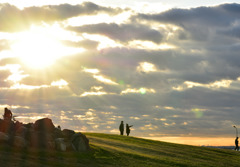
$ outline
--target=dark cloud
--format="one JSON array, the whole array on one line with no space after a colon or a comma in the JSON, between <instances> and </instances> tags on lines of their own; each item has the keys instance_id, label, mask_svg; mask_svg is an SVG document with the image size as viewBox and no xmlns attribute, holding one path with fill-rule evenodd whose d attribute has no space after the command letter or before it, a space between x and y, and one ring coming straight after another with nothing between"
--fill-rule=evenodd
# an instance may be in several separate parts
<instances>
[{"instance_id":1,"label":"dark cloud","mask_svg":"<svg viewBox=\"0 0 240 167\"><path fill-rule=\"evenodd\" d=\"M70 27L67 29L72 30L81 33L83 32L93 34L98 34L106 36L114 40L116 40L122 42L127 42L133 40L143 40L152 41L156 43L160 43L162 39L162 35L159 31L152 29L149 27L144 25L136 24L123 24L119 25L114 23L108 24L104 23L100 23L100 24L89 25L85 25L80 27Z\"/></svg>"},{"instance_id":2,"label":"dark cloud","mask_svg":"<svg viewBox=\"0 0 240 167\"><path fill-rule=\"evenodd\" d=\"M224 4L219 6L211 7L202 7L187 9L179 9L175 8L158 14L139 14L132 17L132 20L140 20L155 21L163 23L172 24L176 25L183 28L187 31L191 33L191 38L197 40L204 41L208 40L210 35L217 29L227 28L232 25L237 21L239 21L240 13L240 4ZM187 37L185 35L181 37Z\"/></svg>"},{"instance_id":3,"label":"dark cloud","mask_svg":"<svg viewBox=\"0 0 240 167\"><path fill-rule=\"evenodd\" d=\"M61 41L62 43L68 46L79 48L78 47L82 48L81 47L85 48L89 50L93 49L94 50L96 49L99 43L99 42L91 40L86 39L78 42L68 41Z\"/></svg>"},{"instance_id":4,"label":"dark cloud","mask_svg":"<svg viewBox=\"0 0 240 167\"><path fill-rule=\"evenodd\" d=\"M240 21L239 19L239 23L235 26L228 29L223 30L219 30L218 32L219 34L223 34L230 37L234 37L238 39L240 39Z\"/></svg>"},{"instance_id":5,"label":"dark cloud","mask_svg":"<svg viewBox=\"0 0 240 167\"><path fill-rule=\"evenodd\" d=\"M59 18L64 19L69 18L74 16L85 15L93 15L97 14L101 12L107 13L111 15L119 14L120 13L124 11L124 10L120 8L116 8L106 7L100 6L91 2L84 2L80 5L75 5L65 4L59 5L57 6L53 5L47 6L51 9L53 9L53 11L56 11Z\"/></svg>"},{"instance_id":6,"label":"dark cloud","mask_svg":"<svg viewBox=\"0 0 240 167\"><path fill-rule=\"evenodd\" d=\"M0 4L0 31L8 32L21 31L25 29L28 29L33 23L37 24L42 22L52 22L64 20L69 18L78 16L83 15L95 15L102 12L107 13L111 15L118 14L124 11L123 9L117 8L113 8L100 6L95 4L91 2L84 2L83 4L77 5L64 4L58 5L51 5L39 7L28 7L21 10L16 7L9 4Z\"/></svg>"},{"instance_id":7,"label":"dark cloud","mask_svg":"<svg viewBox=\"0 0 240 167\"><path fill-rule=\"evenodd\" d=\"M232 23L239 19L240 13L240 5L238 4L226 4L222 5L213 7L202 7L187 9L172 9L162 13L156 14L137 14L139 15L133 17L133 19L140 19L157 21L165 23L170 23L178 25L182 27L187 27L191 25L195 26L199 26L201 27L206 25L215 27L224 26L228 26Z\"/></svg>"}]
</instances>

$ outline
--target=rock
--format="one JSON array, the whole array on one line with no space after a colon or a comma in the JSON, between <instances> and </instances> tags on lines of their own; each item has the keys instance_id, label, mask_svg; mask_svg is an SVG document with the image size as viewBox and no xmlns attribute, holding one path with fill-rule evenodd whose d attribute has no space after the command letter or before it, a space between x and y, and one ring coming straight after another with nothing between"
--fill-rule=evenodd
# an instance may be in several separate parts
<instances>
[{"instance_id":1,"label":"rock","mask_svg":"<svg viewBox=\"0 0 240 167\"><path fill-rule=\"evenodd\" d=\"M28 134L28 138L30 145L30 146L40 148L44 148L51 149L55 148L54 140L52 134L50 133L39 132L33 131Z\"/></svg>"},{"instance_id":2,"label":"rock","mask_svg":"<svg viewBox=\"0 0 240 167\"><path fill-rule=\"evenodd\" d=\"M0 132L2 132L8 134L14 133L14 122L12 121L4 120L0 120Z\"/></svg>"},{"instance_id":3,"label":"rock","mask_svg":"<svg viewBox=\"0 0 240 167\"><path fill-rule=\"evenodd\" d=\"M70 140L71 138L75 133L73 130L66 129L65 128L62 132L63 137L67 140Z\"/></svg>"},{"instance_id":4,"label":"rock","mask_svg":"<svg viewBox=\"0 0 240 167\"><path fill-rule=\"evenodd\" d=\"M54 141L48 141L47 145L47 149L51 149L52 150L56 149L56 145Z\"/></svg>"},{"instance_id":5,"label":"rock","mask_svg":"<svg viewBox=\"0 0 240 167\"><path fill-rule=\"evenodd\" d=\"M25 148L27 145L27 143L25 139L19 136L15 136L12 141L13 141L12 145L15 147L20 148Z\"/></svg>"},{"instance_id":6,"label":"rock","mask_svg":"<svg viewBox=\"0 0 240 167\"><path fill-rule=\"evenodd\" d=\"M53 131L53 135L55 139L59 138L63 138L63 136L62 132L59 128L55 128L54 133Z\"/></svg>"},{"instance_id":7,"label":"rock","mask_svg":"<svg viewBox=\"0 0 240 167\"><path fill-rule=\"evenodd\" d=\"M16 136L19 136L25 138L27 133L27 128L23 126L22 126L18 127L18 128L15 133Z\"/></svg>"},{"instance_id":8,"label":"rock","mask_svg":"<svg viewBox=\"0 0 240 167\"><path fill-rule=\"evenodd\" d=\"M66 151L67 146L66 145L65 140L64 142L64 138L57 138L56 140L55 138L56 149L59 151Z\"/></svg>"},{"instance_id":9,"label":"rock","mask_svg":"<svg viewBox=\"0 0 240 167\"><path fill-rule=\"evenodd\" d=\"M66 141L68 142L64 142L66 143L67 151L76 151L74 146L73 145L71 141Z\"/></svg>"},{"instance_id":10,"label":"rock","mask_svg":"<svg viewBox=\"0 0 240 167\"><path fill-rule=\"evenodd\" d=\"M35 133L33 128L27 128L26 131L25 139L30 143L31 139L33 134ZM24 127L25 127L25 126L24 125Z\"/></svg>"},{"instance_id":11,"label":"rock","mask_svg":"<svg viewBox=\"0 0 240 167\"><path fill-rule=\"evenodd\" d=\"M34 128L34 124L33 123L29 123L28 124L24 124L22 125L28 129L30 129Z\"/></svg>"},{"instance_id":12,"label":"rock","mask_svg":"<svg viewBox=\"0 0 240 167\"><path fill-rule=\"evenodd\" d=\"M89 141L86 136L81 133L75 133L75 131L68 129L61 130L61 127L56 128L53 123L51 119L47 118L43 118L38 120L33 123L24 124L18 121L12 122L14 121L0 119L0 143L8 144L11 146L18 148L33 147L43 149L56 149L60 151L86 151L90 149L89 145Z\"/></svg>"},{"instance_id":13,"label":"rock","mask_svg":"<svg viewBox=\"0 0 240 167\"><path fill-rule=\"evenodd\" d=\"M8 135L4 134L6 133L0 132L0 142L2 143L3 142L7 142L9 139Z\"/></svg>"},{"instance_id":14,"label":"rock","mask_svg":"<svg viewBox=\"0 0 240 167\"><path fill-rule=\"evenodd\" d=\"M37 132L32 131L28 131L26 139L27 139L31 147L38 147L39 144L37 143L39 143L38 134Z\"/></svg>"},{"instance_id":15,"label":"rock","mask_svg":"<svg viewBox=\"0 0 240 167\"><path fill-rule=\"evenodd\" d=\"M37 131L50 133L51 131L51 133L55 130L55 126L53 124L51 119L48 118L45 118L37 120L34 124L34 130Z\"/></svg>"},{"instance_id":16,"label":"rock","mask_svg":"<svg viewBox=\"0 0 240 167\"><path fill-rule=\"evenodd\" d=\"M90 149L89 145L89 141L85 135L79 132L79 133L74 134L71 138L71 142L74 150L77 151L88 151Z\"/></svg>"},{"instance_id":17,"label":"rock","mask_svg":"<svg viewBox=\"0 0 240 167\"><path fill-rule=\"evenodd\" d=\"M24 125L20 122L18 121L17 121L15 123L15 131L22 126Z\"/></svg>"}]
</instances>

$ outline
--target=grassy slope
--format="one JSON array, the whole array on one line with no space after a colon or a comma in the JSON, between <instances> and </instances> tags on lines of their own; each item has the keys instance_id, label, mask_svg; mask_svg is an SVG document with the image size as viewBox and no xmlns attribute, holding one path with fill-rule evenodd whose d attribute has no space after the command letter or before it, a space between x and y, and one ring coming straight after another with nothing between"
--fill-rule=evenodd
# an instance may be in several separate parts
<instances>
[{"instance_id":1,"label":"grassy slope","mask_svg":"<svg viewBox=\"0 0 240 167\"><path fill-rule=\"evenodd\" d=\"M209 148L191 146L155 141L124 136L93 133L85 133L89 139L92 150L87 153L65 152L31 150L14 150L9 147L4 146L0 146L0 166L20 166L25 167L29 166L33 167L58 166L56 167L87 166L134 166L138 167L143 166L205 166L239 166L240 161L239 152L228 150Z\"/></svg>"}]
</instances>

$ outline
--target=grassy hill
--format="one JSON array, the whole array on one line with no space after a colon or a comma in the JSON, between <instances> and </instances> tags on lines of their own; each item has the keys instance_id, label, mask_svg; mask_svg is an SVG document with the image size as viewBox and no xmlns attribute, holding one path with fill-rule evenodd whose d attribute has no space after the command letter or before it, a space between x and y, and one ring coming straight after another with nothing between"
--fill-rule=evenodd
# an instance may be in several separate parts
<instances>
[{"instance_id":1,"label":"grassy hill","mask_svg":"<svg viewBox=\"0 0 240 167\"><path fill-rule=\"evenodd\" d=\"M134 166L139 167L144 166L170 166L168 167L177 166L229 166L233 167L236 166L240 166L240 153L232 150L228 150L213 148L209 148L175 144L170 143L137 138L124 136L96 133L84 133L90 140L91 151L86 153L68 152L63 152L39 150L22 150L13 148L6 146L0 146L0 167L12 167L10 166L18 167L43 167L47 166L68 167L95 166L100 166L104 167L111 166Z\"/></svg>"}]
</instances>

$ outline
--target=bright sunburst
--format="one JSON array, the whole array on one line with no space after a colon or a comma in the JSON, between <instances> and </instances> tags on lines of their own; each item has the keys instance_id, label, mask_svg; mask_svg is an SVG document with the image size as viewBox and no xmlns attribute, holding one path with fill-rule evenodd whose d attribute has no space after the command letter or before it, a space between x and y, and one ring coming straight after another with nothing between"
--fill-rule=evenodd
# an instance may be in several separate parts
<instances>
[{"instance_id":1,"label":"bright sunburst","mask_svg":"<svg viewBox=\"0 0 240 167\"><path fill-rule=\"evenodd\" d=\"M59 39L60 34L60 32L58 37L57 35L57 31L53 32L49 31L44 28L40 27L32 27L29 31L23 32L18 34L18 38L14 44L12 45L11 49L13 52L14 56L19 57L25 65L29 66L32 68L43 68L51 65L58 59L64 56L65 56L76 53L77 52L81 52L84 50L81 48L73 48L67 47L62 44L61 43Z\"/></svg>"}]
</instances>

